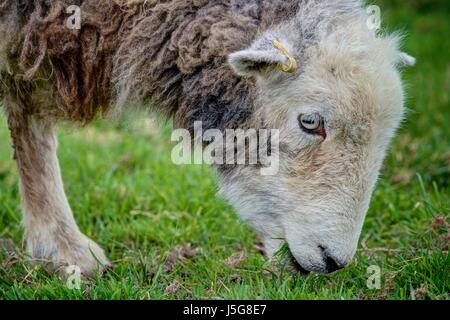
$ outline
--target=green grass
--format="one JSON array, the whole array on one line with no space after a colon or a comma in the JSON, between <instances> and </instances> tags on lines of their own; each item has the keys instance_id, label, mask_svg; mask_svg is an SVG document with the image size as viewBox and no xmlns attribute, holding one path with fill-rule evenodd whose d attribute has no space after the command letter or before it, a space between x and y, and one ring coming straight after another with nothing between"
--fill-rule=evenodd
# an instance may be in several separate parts
<instances>
[{"instance_id":1,"label":"green grass","mask_svg":"<svg viewBox=\"0 0 450 320\"><path fill-rule=\"evenodd\" d=\"M450 212L450 43L450 13L448 1L376 1L382 6L384 22L391 30L407 30L405 49L418 58L418 65L404 74L409 89L409 114L389 154L365 224L356 258L349 268L328 276L311 275L304 277L274 271L254 247L255 237L249 228L239 221L230 207L215 196L217 187L214 172L208 168L195 166L177 167L170 160L169 128L154 130L130 120L117 124L98 121L93 126L79 130L61 127L59 155L69 199L81 230L104 247L115 266L114 270L103 277L82 284L81 290L70 290L62 281L40 268L23 262L18 254L2 254L0 269L0 299L161 299L165 298L232 299L448 299L450 291L448 245L449 225L437 226L436 217L448 217ZM15 165L11 159L11 151L5 120L0 117L0 238L13 240L18 251L22 250L22 237L20 203ZM178 260L172 268L168 267L175 247L189 244L198 251L193 258ZM380 266L382 275L381 290L367 288L367 268L372 265ZM227 258L243 250L247 257L234 266L227 265Z\"/></svg>"}]
</instances>

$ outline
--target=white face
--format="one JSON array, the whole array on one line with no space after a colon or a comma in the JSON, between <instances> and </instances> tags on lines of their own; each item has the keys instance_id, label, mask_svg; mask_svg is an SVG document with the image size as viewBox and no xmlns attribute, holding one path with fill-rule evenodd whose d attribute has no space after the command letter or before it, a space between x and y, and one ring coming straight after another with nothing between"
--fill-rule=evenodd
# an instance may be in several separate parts
<instances>
[{"instance_id":1,"label":"white face","mask_svg":"<svg viewBox=\"0 0 450 320\"><path fill-rule=\"evenodd\" d=\"M283 242L287 243L296 263L304 270L320 273L329 273L348 265L354 256L363 223L383 160L390 141L401 121L403 112L403 91L398 72L393 64L385 63L379 66L383 71L373 72L371 68L359 68L358 61L346 61L347 57L342 55L339 65L329 64L329 56L323 54L307 65L299 76L279 75L275 69L257 78L260 91L259 107L254 116L258 123L262 118L267 127L280 129L279 172L274 176L261 176L256 168L241 166L222 180L221 195L233 204L239 215L253 227L263 241L268 255L276 253ZM236 70L250 64L247 58L242 65L237 62ZM239 53L238 58L245 57L245 53Z\"/></svg>"},{"instance_id":2,"label":"white face","mask_svg":"<svg viewBox=\"0 0 450 320\"><path fill-rule=\"evenodd\" d=\"M284 123L280 133L280 170L276 176L261 176L256 168L248 167L238 168L233 175L226 178L222 185L222 195L234 205L241 217L253 227L263 240L268 254L272 255L278 250L283 240L287 242L292 254L303 269L320 273L332 272L347 265L355 254L359 237L375 183L390 139L400 120L400 114L384 125L354 122L332 111L330 106L307 106L291 107L277 120Z\"/></svg>"}]
</instances>

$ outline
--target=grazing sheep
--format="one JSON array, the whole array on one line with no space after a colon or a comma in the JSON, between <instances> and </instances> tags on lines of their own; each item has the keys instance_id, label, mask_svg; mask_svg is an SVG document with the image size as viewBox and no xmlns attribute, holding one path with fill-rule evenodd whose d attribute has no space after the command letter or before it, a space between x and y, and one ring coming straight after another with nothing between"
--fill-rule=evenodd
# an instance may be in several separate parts
<instances>
[{"instance_id":1,"label":"grazing sheep","mask_svg":"<svg viewBox=\"0 0 450 320\"><path fill-rule=\"evenodd\" d=\"M19 173L24 216L25 238L29 253L35 258L53 261L55 265L78 265L86 276L109 263L101 248L81 233L74 220L64 190L56 153L55 123L65 120L87 124L97 115L115 112L127 112L127 102L138 102L174 119L175 126L192 130L195 122L201 121L204 129L279 129L279 173L271 176L259 175L258 166L244 165L218 165L222 195L233 204L241 218L248 222L263 240L267 254L272 256L286 240L298 268L319 273L332 272L349 264L355 252L362 225L387 147L402 118L404 100L399 68L414 64L414 59L399 51L399 38L394 36L380 36L367 25L368 16L361 0L79 0L0 0L0 97L3 101ZM71 4L81 7L81 29L69 29L65 23L69 16L66 10Z\"/></svg>"}]
</instances>

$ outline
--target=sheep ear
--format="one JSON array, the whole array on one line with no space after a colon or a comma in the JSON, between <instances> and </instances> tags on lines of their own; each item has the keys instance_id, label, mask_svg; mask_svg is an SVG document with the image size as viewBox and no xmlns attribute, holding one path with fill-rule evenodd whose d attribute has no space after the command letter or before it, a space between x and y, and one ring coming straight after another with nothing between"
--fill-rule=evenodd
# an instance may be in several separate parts
<instances>
[{"instance_id":1,"label":"sheep ear","mask_svg":"<svg viewBox=\"0 0 450 320\"><path fill-rule=\"evenodd\" d=\"M396 63L396 67L400 69L414 66L416 63L416 58L413 57L404 52L400 52L398 55Z\"/></svg>"},{"instance_id":2,"label":"sheep ear","mask_svg":"<svg viewBox=\"0 0 450 320\"><path fill-rule=\"evenodd\" d=\"M283 44L282 41L265 39L247 49L233 53L229 57L229 62L230 64L237 74L244 76L249 76L260 75L268 70L268 69L277 67L279 69L284 72L293 73L297 71L297 62L291 53L289 49L286 49L287 45Z\"/></svg>"}]
</instances>

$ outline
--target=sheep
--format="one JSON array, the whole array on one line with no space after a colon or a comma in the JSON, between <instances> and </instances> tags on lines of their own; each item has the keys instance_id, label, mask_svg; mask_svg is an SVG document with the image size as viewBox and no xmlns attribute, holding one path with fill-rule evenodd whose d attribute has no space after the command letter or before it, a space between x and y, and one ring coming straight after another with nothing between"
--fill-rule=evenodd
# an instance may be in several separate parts
<instances>
[{"instance_id":1,"label":"sheep","mask_svg":"<svg viewBox=\"0 0 450 320\"><path fill-rule=\"evenodd\" d=\"M363 223L386 151L404 114L404 92L399 70L414 63L414 58L400 51L400 36L382 35L367 25L368 15L362 1L356 0L80 0L0 0L0 90L19 174L23 209L24 236L29 254L34 258L52 262L53 268L76 264L86 276L108 267L110 263L100 246L82 234L77 226L65 194L56 152L57 144L54 128L59 122L66 121L87 125L97 116L129 112L130 104L138 104L174 121L174 127L192 131L195 123L201 122L203 129L278 129L279 150L274 151L279 159L279 172L275 175L260 175L258 169L261 165L216 165L220 183L220 195L232 204L241 218L249 224L263 241L267 256L273 256L286 241L292 257L291 263L301 271L323 273L333 272L348 265L354 256ZM67 7L77 5L81 13L81 29L67 28Z\"/></svg>"}]
</instances>

